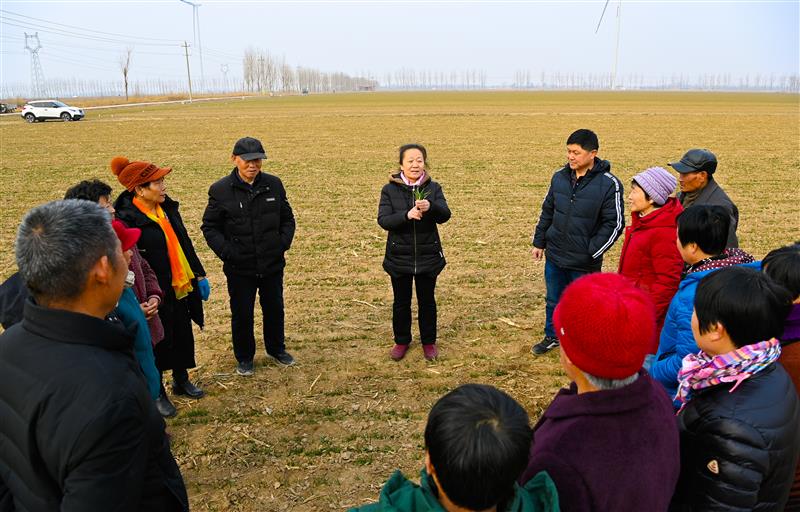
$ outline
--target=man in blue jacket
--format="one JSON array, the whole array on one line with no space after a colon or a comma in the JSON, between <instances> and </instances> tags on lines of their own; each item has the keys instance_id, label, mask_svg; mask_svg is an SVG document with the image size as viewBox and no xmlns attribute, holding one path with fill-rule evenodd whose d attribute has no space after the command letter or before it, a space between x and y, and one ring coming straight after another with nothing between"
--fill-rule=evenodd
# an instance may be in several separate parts
<instances>
[{"instance_id":1,"label":"man in blue jacket","mask_svg":"<svg viewBox=\"0 0 800 512\"><path fill-rule=\"evenodd\" d=\"M571 134L567 141L567 164L553 175L533 238L532 258L538 261L545 257L546 317L543 341L532 346L532 353L538 356L560 345L553 328L552 315L563 291L572 281L586 274L601 270L604 253L609 250L622 233L624 226L623 185L611 172L611 166L608 161L597 158L599 144L597 135L589 129L579 129Z\"/></svg>"}]
</instances>

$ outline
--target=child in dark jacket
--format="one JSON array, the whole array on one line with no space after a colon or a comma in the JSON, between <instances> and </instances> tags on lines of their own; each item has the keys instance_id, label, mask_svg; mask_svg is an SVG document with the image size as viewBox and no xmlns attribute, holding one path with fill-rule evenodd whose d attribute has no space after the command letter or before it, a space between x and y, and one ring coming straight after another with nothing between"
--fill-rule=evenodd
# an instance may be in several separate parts
<instances>
[{"instance_id":1,"label":"child in dark jacket","mask_svg":"<svg viewBox=\"0 0 800 512\"><path fill-rule=\"evenodd\" d=\"M681 441L681 476L672 505L673 510L730 510L783 511L788 497L800 451L800 402L789 375L777 361L782 350L776 337L781 333L791 302L788 292L762 273L750 268L730 267L714 272L703 279L696 289L692 328L700 352L685 357L679 375L678 399L682 403L678 418Z\"/></svg>"},{"instance_id":2,"label":"child in dark jacket","mask_svg":"<svg viewBox=\"0 0 800 512\"><path fill-rule=\"evenodd\" d=\"M536 426L527 468L520 481L525 481L542 470L552 477L558 491L560 505L564 511L663 511L667 509L679 474L679 442L671 402L660 385L640 368L650 348L655 325L655 308L649 296L618 274L595 273L580 278L567 287L554 313L554 322L561 346L561 363L573 383L558 393Z\"/></svg>"},{"instance_id":3,"label":"child in dark jacket","mask_svg":"<svg viewBox=\"0 0 800 512\"><path fill-rule=\"evenodd\" d=\"M781 348L781 354L779 361L784 367L794 382L795 388L800 395L800 241L794 244L771 251L762 262L762 270L774 281L787 289L793 298L793 304L789 314L784 323L783 333L780 338ZM785 510L800 510L800 463L798 463L792 488Z\"/></svg>"},{"instance_id":4,"label":"child in dark jacket","mask_svg":"<svg viewBox=\"0 0 800 512\"><path fill-rule=\"evenodd\" d=\"M558 496L552 481L546 473L540 473L523 488L516 484L515 480L525 467L531 434L527 413L515 400L505 393L488 385L466 384L455 389L440 399L431 410L425 432L426 458L418 486L405 478L400 471L396 471L382 489L379 503L351 510L365 512L390 511L395 512L473 510L493 510L515 512L558 511Z\"/></svg>"}]
</instances>

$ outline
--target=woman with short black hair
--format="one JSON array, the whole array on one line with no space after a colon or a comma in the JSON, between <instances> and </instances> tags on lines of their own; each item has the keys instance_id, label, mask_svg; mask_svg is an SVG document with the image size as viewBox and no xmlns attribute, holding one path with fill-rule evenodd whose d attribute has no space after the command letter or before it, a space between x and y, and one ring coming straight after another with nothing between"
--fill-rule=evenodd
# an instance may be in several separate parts
<instances>
[{"instance_id":1,"label":"woman with short black hair","mask_svg":"<svg viewBox=\"0 0 800 512\"><path fill-rule=\"evenodd\" d=\"M395 345L390 352L390 357L396 361L403 359L411 342L411 311L412 283L416 285L420 334L425 359L432 360L438 358L437 339L437 311L434 293L437 277L446 264L441 245L437 225L448 221L451 214L440 185L431 179L427 166L427 151L421 144L406 144L399 149L399 169L390 173L389 181L381 191L377 223L388 232L383 268L390 275L394 294L393 311L393 329Z\"/></svg>"}]
</instances>

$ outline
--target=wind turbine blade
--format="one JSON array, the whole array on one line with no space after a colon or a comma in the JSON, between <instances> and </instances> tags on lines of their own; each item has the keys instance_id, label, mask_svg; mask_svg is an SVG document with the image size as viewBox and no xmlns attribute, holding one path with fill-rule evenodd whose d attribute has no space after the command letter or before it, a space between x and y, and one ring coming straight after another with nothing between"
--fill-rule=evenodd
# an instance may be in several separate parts
<instances>
[{"instance_id":1,"label":"wind turbine blade","mask_svg":"<svg viewBox=\"0 0 800 512\"><path fill-rule=\"evenodd\" d=\"M605 13L610 0L606 0L602 13L597 25L595 33L597 34L598 31Z\"/></svg>"}]
</instances>

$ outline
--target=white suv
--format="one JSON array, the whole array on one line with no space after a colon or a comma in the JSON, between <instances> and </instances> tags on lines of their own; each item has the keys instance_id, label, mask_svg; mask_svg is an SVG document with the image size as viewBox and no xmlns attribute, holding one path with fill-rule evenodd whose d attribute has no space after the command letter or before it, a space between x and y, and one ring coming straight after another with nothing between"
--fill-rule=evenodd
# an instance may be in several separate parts
<instances>
[{"instance_id":1,"label":"white suv","mask_svg":"<svg viewBox=\"0 0 800 512\"><path fill-rule=\"evenodd\" d=\"M84 116L84 110L69 106L57 100L41 100L28 102L23 108L20 115L28 122L31 123L48 119L61 119L65 121L81 120Z\"/></svg>"}]
</instances>

